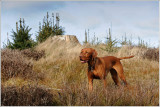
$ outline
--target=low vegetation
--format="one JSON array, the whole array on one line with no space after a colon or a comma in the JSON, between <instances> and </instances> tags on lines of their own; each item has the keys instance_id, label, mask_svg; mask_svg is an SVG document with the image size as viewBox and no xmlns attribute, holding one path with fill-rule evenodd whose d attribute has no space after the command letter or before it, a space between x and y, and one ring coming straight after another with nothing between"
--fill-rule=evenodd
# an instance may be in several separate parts
<instances>
[{"instance_id":1,"label":"low vegetation","mask_svg":"<svg viewBox=\"0 0 160 107\"><path fill-rule=\"evenodd\" d=\"M22 50L21 53L22 55L30 59L31 58L34 60L39 60L40 58L45 57L45 51L44 50L38 51L31 49L24 49L26 50Z\"/></svg>"},{"instance_id":2,"label":"low vegetation","mask_svg":"<svg viewBox=\"0 0 160 107\"><path fill-rule=\"evenodd\" d=\"M35 86L33 86L27 85L29 86L17 87L13 86L9 87L3 87L2 85L2 91L1 89L2 94L2 98L1 99L2 105L13 106L44 106L48 105L49 106L54 105L53 98L53 96L47 89Z\"/></svg>"},{"instance_id":3,"label":"low vegetation","mask_svg":"<svg viewBox=\"0 0 160 107\"><path fill-rule=\"evenodd\" d=\"M1 56L1 76L2 76L1 80L4 81L5 81L11 78L16 77L21 77L25 79L30 78L30 79L34 79L35 77L42 78L44 77L42 75L37 73L33 71L33 63L31 61L27 60L28 59L23 56L25 55L24 52L26 51L22 50L24 51L15 50L5 49L3 51L2 49ZM37 53L32 53L33 57L37 55L38 57Z\"/></svg>"},{"instance_id":4,"label":"low vegetation","mask_svg":"<svg viewBox=\"0 0 160 107\"><path fill-rule=\"evenodd\" d=\"M42 54L39 55L34 51L27 50L27 52L23 51L4 49L6 50L2 50L1 58L2 58L1 62L2 80L1 86L2 90L1 97L1 105L6 106L17 106L21 105L30 106L49 106L53 105L68 106L158 106L159 104L159 49L147 49L136 47L123 47L118 49L117 52L109 52L102 50L103 46L102 45L92 46L87 45L81 46L70 43L66 43L62 41L57 40L55 41L50 38L44 42L40 44L36 47L36 51ZM119 57L122 57L131 55L135 55L135 57L131 59L125 59L121 61L124 68L124 74L128 83L129 83L129 87L124 87L121 81L122 87L117 87L115 86L110 74L107 77L107 87L104 91L102 82L99 80L94 80L94 89L92 93L88 92L88 82L86 73L87 71L87 64L82 64L79 60L79 54L80 50L85 47L91 47L96 49L98 53L98 56L104 56L111 55ZM46 53L40 52L43 49ZM41 57L34 57L38 55Z\"/></svg>"}]
</instances>

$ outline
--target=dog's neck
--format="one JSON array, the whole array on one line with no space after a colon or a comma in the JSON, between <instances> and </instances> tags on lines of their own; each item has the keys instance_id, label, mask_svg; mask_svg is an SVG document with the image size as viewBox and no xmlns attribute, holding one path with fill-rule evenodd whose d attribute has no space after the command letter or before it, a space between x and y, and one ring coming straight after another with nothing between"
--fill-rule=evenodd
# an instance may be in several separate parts
<instances>
[{"instance_id":1,"label":"dog's neck","mask_svg":"<svg viewBox=\"0 0 160 107\"><path fill-rule=\"evenodd\" d=\"M95 58L91 58L88 62L88 73L90 70L92 73L95 68L95 65L97 58L96 56Z\"/></svg>"}]
</instances>

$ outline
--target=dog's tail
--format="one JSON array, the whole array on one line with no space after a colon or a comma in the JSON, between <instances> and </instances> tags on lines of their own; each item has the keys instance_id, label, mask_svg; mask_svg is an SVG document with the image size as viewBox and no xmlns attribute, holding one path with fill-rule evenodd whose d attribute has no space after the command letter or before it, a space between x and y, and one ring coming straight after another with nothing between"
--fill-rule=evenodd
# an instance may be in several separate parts
<instances>
[{"instance_id":1,"label":"dog's tail","mask_svg":"<svg viewBox=\"0 0 160 107\"><path fill-rule=\"evenodd\" d=\"M131 56L127 57L123 57L119 58L120 60L124 59L128 59L133 57L135 56Z\"/></svg>"}]
</instances>

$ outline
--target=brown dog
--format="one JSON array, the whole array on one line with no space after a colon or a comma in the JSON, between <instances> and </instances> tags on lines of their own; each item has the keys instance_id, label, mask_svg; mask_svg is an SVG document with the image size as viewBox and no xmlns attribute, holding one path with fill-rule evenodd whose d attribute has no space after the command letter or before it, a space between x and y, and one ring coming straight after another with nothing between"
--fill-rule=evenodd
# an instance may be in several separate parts
<instances>
[{"instance_id":1,"label":"brown dog","mask_svg":"<svg viewBox=\"0 0 160 107\"><path fill-rule=\"evenodd\" d=\"M123 69L122 65L120 61L122 59L126 59L134 57L134 56L125 57L119 58L114 57L114 56L98 57L97 58L97 53L94 49L90 48L86 48L82 49L79 57L80 57L81 64L82 63L88 63L88 72L87 72L89 84L89 90L93 90L93 79L100 79L104 81L104 87L106 87L106 81L105 79L109 71L111 73L112 77L113 81L114 79L115 84L119 86L120 84L118 79L118 75L119 76L121 80L125 83L126 86L127 84L125 77L123 73Z\"/></svg>"}]
</instances>

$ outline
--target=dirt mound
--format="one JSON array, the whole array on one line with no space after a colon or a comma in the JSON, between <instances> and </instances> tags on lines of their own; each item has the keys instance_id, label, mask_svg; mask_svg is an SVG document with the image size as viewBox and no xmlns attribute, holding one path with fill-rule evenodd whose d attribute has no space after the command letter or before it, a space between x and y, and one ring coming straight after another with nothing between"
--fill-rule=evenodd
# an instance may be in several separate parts
<instances>
[{"instance_id":1,"label":"dirt mound","mask_svg":"<svg viewBox=\"0 0 160 107\"><path fill-rule=\"evenodd\" d=\"M81 45L76 37L77 36L71 35L59 35L55 36L50 36L47 40L40 44L39 43L38 49L40 49L45 48L45 49L50 47L55 48L61 46L67 47L65 46L69 47L68 46L70 47L71 46L75 47L73 46L81 46Z\"/></svg>"},{"instance_id":2,"label":"dirt mound","mask_svg":"<svg viewBox=\"0 0 160 107\"><path fill-rule=\"evenodd\" d=\"M75 37L77 36L71 35L59 35L57 36L49 37L47 40L40 44L36 47L36 50L40 51L41 50L45 50L46 55L46 59L52 59L56 57L59 58L63 58L72 56L76 55L74 56L78 56L82 47L77 38Z\"/></svg>"}]
</instances>

